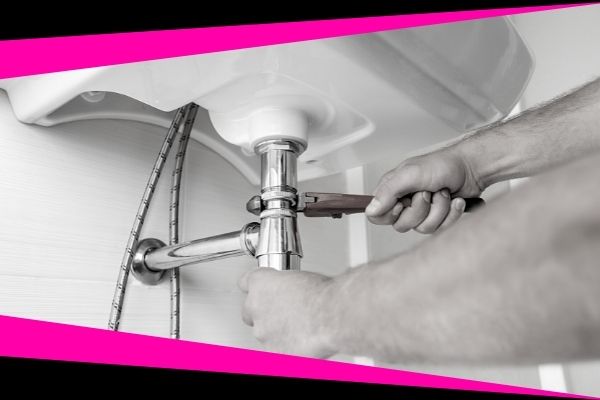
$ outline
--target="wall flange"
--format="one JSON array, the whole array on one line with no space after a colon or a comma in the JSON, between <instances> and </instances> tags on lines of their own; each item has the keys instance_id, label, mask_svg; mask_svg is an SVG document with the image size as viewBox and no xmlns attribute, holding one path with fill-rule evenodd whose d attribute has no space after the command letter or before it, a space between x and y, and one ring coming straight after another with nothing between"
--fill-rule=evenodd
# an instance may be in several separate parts
<instances>
[{"instance_id":1,"label":"wall flange","mask_svg":"<svg viewBox=\"0 0 600 400\"><path fill-rule=\"evenodd\" d=\"M143 283L149 285L157 285L162 280L165 270L153 270L148 268L145 262L145 257L148 252L167 246L166 244L159 239L151 238L140 240L136 249L131 266L134 277Z\"/></svg>"}]
</instances>

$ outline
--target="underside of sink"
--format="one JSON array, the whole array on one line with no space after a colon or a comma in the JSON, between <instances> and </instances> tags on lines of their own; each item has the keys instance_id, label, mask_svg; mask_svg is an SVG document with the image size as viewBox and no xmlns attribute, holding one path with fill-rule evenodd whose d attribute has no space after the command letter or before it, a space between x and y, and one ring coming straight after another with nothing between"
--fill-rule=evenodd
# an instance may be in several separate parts
<instances>
[{"instance_id":1,"label":"underside of sink","mask_svg":"<svg viewBox=\"0 0 600 400\"><path fill-rule=\"evenodd\" d=\"M174 110L192 101L204 108L198 118L192 137L224 156L253 183L259 183L258 162L252 151L257 139L255 130L286 138L286 126L262 118L257 126L257 116L292 112L301 116L306 123L303 140L307 141L307 149L299 160L299 179L307 179L334 173L396 154L401 155L500 119L509 113L520 98L533 70L533 57L512 25L505 17L467 22L232 51L2 80L0 87L6 90L17 118L23 122L47 126L85 119L125 119L167 126Z\"/></svg>"}]
</instances>

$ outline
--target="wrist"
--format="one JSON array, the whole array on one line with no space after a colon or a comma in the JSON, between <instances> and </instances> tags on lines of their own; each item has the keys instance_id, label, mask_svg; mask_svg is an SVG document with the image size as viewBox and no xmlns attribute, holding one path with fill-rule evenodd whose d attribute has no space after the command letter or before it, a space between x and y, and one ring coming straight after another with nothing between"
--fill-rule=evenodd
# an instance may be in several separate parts
<instances>
[{"instance_id":1,"label":"wrist","mask_svg":"<svg viewBox=\"0 0 600 400\"><path fill-rule=\"evenodd\" d=\"M491 185L510 178L522 176L522 165L525 158L521 151L524 144L521 139L515 141L509 132L517 129L512 121L496 125L492 125L464 135L462 139L451 147L457 156L462 160L471 179L481 192Z\"/></svg>"},{"instance_id":2,"label":"wrist","mask_svg":"<svg viewBox=\"0 0 600 400\"><path fill-rule=\"evenodd\" d=\"M354 351L352 343L355 332L355 326L359 319L357 307L360 303L359 297L361 296L362 291L355 283L362 280L358 275L364 275L366 266L351 269L344 273L330 279L322 290L317 303L319 319L318 324L321 328L319 334L324 345L333 353L341 353L352 354Z\"/></svg>"},{"instance_id":3,"label":"wrist","mask_svg":"<svg viewBox=\"0 0 600 400\"><path fill-rule=\"evenodd\" d=\"M318 336L321 343L327 353L335 354L341 351L338 341L337 333L339 330L338 325L339 321L336 315L336 308L339 301L339 297L337 285L338 277L327 279L321 289L314 304L314 331Z\"/></svg>"},{"instance_id":4,"label":"wrist","mask_svg":"<svg viewBox=\"0 0 600 400\"><path fill-rule=\"evenodd\" d=\"M461 163L465 173L465 194L470 197L475 197L482 193L487 187L493 183L493 177L491 173L484 163L486 157L485 153L485 149L472 142L472 138L466 138L448 148L448 151Z\"/></svg>"}]
</instances>

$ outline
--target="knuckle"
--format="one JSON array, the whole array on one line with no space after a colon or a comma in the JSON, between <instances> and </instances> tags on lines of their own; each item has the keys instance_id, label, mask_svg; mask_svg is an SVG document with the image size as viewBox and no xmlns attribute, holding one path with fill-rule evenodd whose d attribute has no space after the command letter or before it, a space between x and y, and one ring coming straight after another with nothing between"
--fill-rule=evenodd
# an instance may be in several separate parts
<instances>
[{"instance_id":1,"label":"knuckle","mask_svg":"<svg viewBox=\"0 0 600 400\"><path fill-rule=\"evenodd\" d=\"M394 178L396 174L395 170L392 170L387 172L381 177L377 186L377 190L379 191L381 190L385 190L389 189L390 185L390 183Z\"/></svg>"},{"instance_id":2,"label":"knuckle","mask_svg":"<svg viewBox=\"0 0 600 400\"><path fill-rule=\"evenodd\" d=\"M422 173L422 167L418 161L416 160L410 160L403 168L404 175L411 179L415 179L419 177Z\"/></svg>"},{"instance_id":3,"label":"knuckle","mask_svg":"<svg viewBox=\"0 0 600 400\"><path fill-rule=\"evenodd\" d=\"M270 268L258 268L251 272L247 279L248 281L248 287L249 289L253 287L260 287L261 284L266 276L268 275Z\"/></svg>"},{"instance_id":4,"label":"knuckle","mask_svg":"<svg viewBox=\"0 0 600 400\"><path fill-rule=\"evenodd\" d=\"M433 204L437 204L440 206L444 206L448 205L449 207L449 199L444 196L441 191L438 191L433 194L432 198L432 202Z\"/></svg>"},{"instance_id":5,"label":"knuckle","mask_svg":"<svg viewBox=\"0 0 600 400\"><path fill-rule=\"evenodd\" d=\"M380 179L377 189L377 193L393 193L398 181L405 181L410 182L418 179L421 173L421 167L408 161L401 164L397 167L385 173Z\"/></svg>"},{"instance_id":6,"label":"knuckle","mask_svg":"<svg viewBox=\"0 0 600 400\"><path fill-rule=\"evenodd\" d=\"M388 171L382 175L382 176L379 183L382 184L388 181L394 177L396 173L396 169L391 169L393 170Z\"/></svg>"},{"instance_id":7,"label":"knuckle","mask_svg":"<svg viewBox=\"0 0 600 400\"><path fill-rule=\"evenodd\" d=\"M392 179L388 179L383 181L378 185L376 193L378 196L382 196L389 195L394 192L393 183L394 182Z\"/></svg>"},{"instance_id":8,"label":"knuckle","mask_svg":"<svg viewBox=\"0 0 600 400\"><path fill-rule=\"evenodd\" d=\"M414 182L418 182L426 186L428 181L428 170L420 159L414 159L407 163L404 167L403 172L406 179Z\"/></svg>"}]
</instances>

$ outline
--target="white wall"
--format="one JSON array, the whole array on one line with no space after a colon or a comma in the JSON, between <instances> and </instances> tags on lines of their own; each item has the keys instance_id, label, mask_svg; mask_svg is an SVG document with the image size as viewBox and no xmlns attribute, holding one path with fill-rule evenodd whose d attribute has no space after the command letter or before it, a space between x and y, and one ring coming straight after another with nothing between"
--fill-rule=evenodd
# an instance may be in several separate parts
<instances>
[{"instance_id":1,"label":"white wall","mask_svg":"<svg viewBox=\"0 0 600 400\"><path fill-rule=\"evenodd\" d=\"M600 5L594 5L570 8L562 10L526 14L514 16L513 20L518 30L534 54L535 64L535 69L529 84L523 96L524 108L526 108L551 99L566 91L570 90L600 76Z\"/></svg>"},{"instance_id":2,"label":"white wall","mask_svg":"<svg viewBox=\"0 0 600 400\"><path fill-rule=\"evenodd\" d=\"M19 316L105 328L120 262L135 213L150 170L165 133L164 129L138 123L108 120L79 122L48 128L21 124L15 119L4 93L0 91L0 314ZM191 140L184 176L182 199L183 241L239 229L256 218L245 211L245 201L257 191L224 159ZM255 264L251 258L236 258L182 269L182 338L245 347L257 346L250 330L240 320L241 295L236 286L238 275ZM124 331L169 336L169 282L155 287L143 286L130 277L121 327ZM340 271L347 263L346 222L312 219L300 221L305 252L304 267L332 274ZM170 163L157 191L143 233L144 237L167 239ZM345 186L342 175L305 183L309 189L343 191Z\"/></svg>"}]
</instances>

